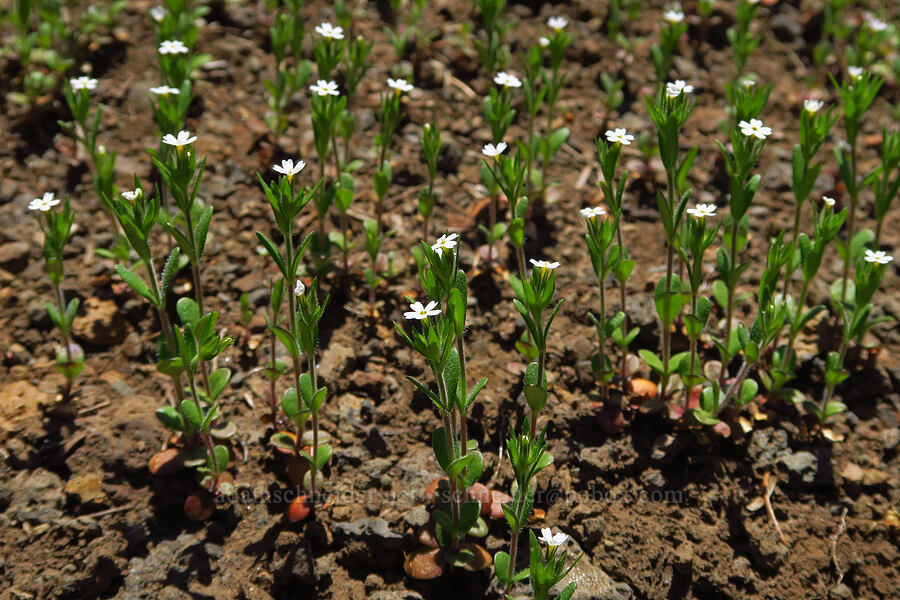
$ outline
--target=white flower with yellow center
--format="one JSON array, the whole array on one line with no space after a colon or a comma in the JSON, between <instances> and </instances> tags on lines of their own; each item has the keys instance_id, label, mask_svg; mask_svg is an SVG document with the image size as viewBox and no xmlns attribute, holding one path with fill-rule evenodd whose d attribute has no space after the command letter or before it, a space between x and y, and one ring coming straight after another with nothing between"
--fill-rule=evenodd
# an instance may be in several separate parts
<instances>
[{"instance_id":1,"label":"white flower with yellow center","mask_svg":"<svg viewBox=\"0 0 900 600\"><path fill-rule=\"evenodd\" d=\"M561 532L553 534L551 528L541 528L541 534L538 538L539 541L544 543L551 547L556 547L560 546L568 540L569 536Z\"/></svg>"},{"instance_id":2,"label":"white flower with yellow center","mask_svg":"<svg viewBox=\"0 0 900 600\"><path fill-rule=\"evenodd\" d=\"M142 191L139 187L135 189L130 191L125 191L120 194L125 199L132 202L138 200L142 195Z\"/></svg>"},{"instance_id":3,"label":"white flower with yellow center","mask_svg":"<svg viewBox=\"0 0 900 600\"><path fill-rule=\"evenodd\" d=\"M410 305L410 311L404 313L404 318L408 320L423 320L429 317L438 315L442 312L437 308L438 304L436 301L431 301L426 305L423 306L422 303L417 301Z\"/></svg>"},{"instance_id":4,"label":"white flower with yellow center","mask_svg":"<svg viewBox=\"0 0 900 600\"><path fill-rule=\"evenodd\" d=\"M452 250L457 244L456 239L458 238L458 234L454 233L452 234L445 234L436 240L436 243L431 246L431 248L438 256L442 256L444 250L452 251Z\"/></svg>"},{"instance_id":5,"label":"white flower with yellow center","mask_svg":"<svg viewBox=\"0 0 900 600\"><path fill-rule=\"evenodd\" d=\"M397 94L407 93L413 90L415 87L404 79L396 79L388 78L387 81L388 86L394 90Z\"/></svg>"},{"instance_id":6,"label":"white flower with yellow center","mask_svg":"<svg viewBox=\"0 0 900 600\"><path fill-rule=\"evenodd\" d=\"M696 206L685 211L696 218L703 218L715 216L717 208L715 204L705 204L702 203L694 205Z\"/></svg>"},{"instance_id":7,"label":"white flower with yellow center","mask_svg":"<svg viewBox=\"0 0 900 600\"><path fill-rule=\"evenodd\" d=\"M605 135L607 140L612 143L618 143L624 145L630 145L633 140L635 139L633 135L627 134L627 130L624 128L615 128L617 129L606 130Z\"/></svg>"},{"instance_id":8,"label":"white flower with yellow center","mask_svg":"<svg viewBox=\"0 0 900 600\"><path fill-rule=\"evenodd\" d=\"M182 130L178 132L177 136L173 136L172 134L167 134L162 138L162 142L168 145L174 146L180 151L185 145L189 145L197 140L197 136L191 136L190 132Z\"/></svg>"},{"instance_id":9,"label":"white flower with yellow center","mask_svg":"<svg viewBox=\"0 0 900 600\"><path fill-rule=\"evenodd\" d=\"M56 205L60 204L60 200L55 198L54 192L45 192L41 198L36 198L31 201L27 207L31 210L36 210L46 212Z\"/></svg>"},{"instance_id":10,"label":"white flower with yellow center","mask_svg":"<svg viewBox=\"0 0 900 600\"><path fill-rule=\"evenodd\" d=\"M684 13L680 7L674 7L666 10L663 14L663 19L667 22L671 24L675 24L679 23L683 21L685 17Z\"/></svg>"},{"instance_id":11,"label":"white flower with yellow center","mask_svg":"<svg viewBox=\"0 0 900 600\"><path fill-rule=\"evenodd\" d=\"M543 271L554 270L560 266L560 262L552 262L544 260L540 260L530 259L530 263L539 268Z\"/></svg>"},{"instance_id":12,"label":"white flower with yellow center","mask_svg":"<svg viewBox=\"0 0 900 600\"><path fill-rule=\"evenodd\" d=\"M153 94L165 96L172 95L179 95L181 91L177 88L164 85L161 86L152 87L148 90Z\"/></svg>"},{"instance_id":13,"label":"white flower with yellow center","mask_svg":"<svg viewBox=\"0 0 900 600\"><path fill-rule=\"evenodd\" d=\"M761 140L765 140L768 136L772 134L772 129L766 126L763 126L763 122L758 119L750 119L749 122L743 120L738 124L742 134L749 137L755 137Z\"/></svg>"},{"instance_id":14,"label":"white flower with yellow center","mask_svg":"<svg viewBox=\"0 0 900 600\"><path fill-rule=\"evenodd\" d=\"M158 50L159 54L167 55L170 54L185 54L189 52L189 50L182 41L176 40L168 40L161 43Z\"/></svg>"},{"instance_id":15,"label":"white flower with yellow center","mask_svg":"<svg viewBox=\"0 0 900 600\"><path fill-rule=\"evenodd\" d=\"M85 76L81 76L69 80L70 86L73 91L89 90L94 90L98 83L97 79Z\"/></svg>"},{"instance_id":16,"label":"white flower with yellow center","mask_svg":"<svg viewBox=\"0 0 900 600\"><path fill-rule=\"evenodd\" d=\"M499 142L496 146L491 143L485 145L482 150L482 154L489 157L496 157L503 153L507 149L507 144L504 142Z\"/></svg>"},{"instance_id":17,"label":"white flower with yellow center","mask_svg":"<svg viewBox=\"0 0 900 600\"><path fill-rule=\"evenodd\" d=\"M885 251L874 251L867 249L865 251L864 260L870 263L887 264L893 261L893 256L887 255Z\"/></svg>"},{"instance_id":18,"label":"white flower with yellow center","mask_svg":"<svg viewBox=\"0 0 900 600\"><path fill-rule=\"evenodd\" d=\"M689 93L693 92L694 88L692 85L688 84L683 80L676 80L676 81L666 83L666 96L670 98L677 98L683 93Z\"/></svg>"},{"instance_id":19,"label":"white flower with yellow center","mask_svg":"<svg viewBox=\"0 0 900 600\"><path fill-rule=\"evenodd\" d=\"M547 25L555 31L559 31L563 29L568 25L568 21L565 17L561 16L552 16L548 18Z\"/></svg>"},{"instance_id":20,"label":"white flower with yellow center","mask_svg":"<svg viewBox=\"0 0 900 600\"><path fill-rule=\"evenodd\" d=\"M318 96L339 95L338 85L335 81L317 80L316 84L310 85L310 90Z\"/></svg>"},{"instance_id":21,"label":"white flower with yellow center","mask_svg":"<svg viewBox=\"0 0 900 600\"><path fill-rule=\"evenodd\" d=\"M518 88L522 86L522 83L520 79L514 75L504 71L496 74L493 80L495 84L508 88Z\"/></svg>"},{"instance_id":22,"label":"white flower with yellow center","mask_svg":"<svg viewBox=\"0 0 900 600\"><path fill-rule=\"evenodd\" d=\"M588 207L580 209L580 214L584 219L589 220L602 216L606 214L605 208L597 206L599 207Z\"/></svg>"},{"instance_id":23,"label":"white flower with yellow center","mask_svg":"<svg viewBox=\"0 0 900 600\"><path fill-rule=\"evenodd\" d=\"M339 26L335 26L330 23L326 22L315 27L315 32L324 37L330 39L339 40L344 38L343 29Z\"/></svg>"},{"instance_id":24,"label":"white flower with yellow center","mask_svg":"<svg viewBox=\"0 0 900 600\"><path fill-rule=\"evenodd\" d=\"M289 182L297 174L301 172L306 165L304 161L300 160L296 163L291 159L283 159L280 165L274 165L273 170L288 177Z\"/></svg>"},{"instance_id":25,"label":"white flower with yellow center","mask_svg":"<svg viewBox=\"0 0 900 600\"><path fill-rule=\"evenodd\" d=\"M820 110L824 106L824 102L822 100L814 99L805 99L804 102L804 108L808 113L813 114Z\"/></svg>"},{"instance_id":26,"label":"white flower with yellow center","mask_svg":"<svg viewBox=\"0 0 900 600\"><path fill-rule=\"evenodd\" d=\"M826 196L825 197L824 195L822 199L825 205L831 207L835 206L836 202L834 198Z\"/></svg>"}]
</instances>

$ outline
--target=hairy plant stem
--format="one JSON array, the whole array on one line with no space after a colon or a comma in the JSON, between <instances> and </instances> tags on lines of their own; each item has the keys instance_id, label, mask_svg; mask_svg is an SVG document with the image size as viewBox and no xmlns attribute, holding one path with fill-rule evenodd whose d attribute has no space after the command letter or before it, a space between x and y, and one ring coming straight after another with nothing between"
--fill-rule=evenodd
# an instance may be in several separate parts
<instances>
[{"instance_id":1,"label":"hairy plant stem","mask_svg":"<svg viewBox=\"0 0 900 600\"><path fill-rule=\"evenodd\" d=\"M599 348L600 362L604 377L601 383L603 401L609 401L609 382L606 378L606 341L605 334L606 312L605 281L605 277L602 276L605 269L605 250L600 257L601 263L600 300L600 321L601 327L599 333Z\"/></svg>"},{"instance_id":2,"label":"hairy plant stem","mask_svg":"<svg viewBox=\"0 0 900 600\"><path fill-rule=\"evenodd\" d=\"M494 191L491 195L489 205L489 226L488 245L489 249L488 256L488 263L493 264L494 230L497 221L498 205L498 194Z\"/></svg>"},{"instance_id":3,"label":"hairy plant stem","mask_svg":"<svg viewBox=\"0 0 900 600\"><path fill-rule=\"evenodd\" d=\"M725 326L725 345L726 359L731 358L727 354L732 334L732 323L733 321L735 285L729 285L727 292L726 323ZM734 269L737 261L737 243L739 228L739 221L735 219L732 225L732 231L730 249L730 263L731 269ZM724 383L728 373L728 360L724 360L721 367L720 376L720 383Z\"/></svg>"},{"instance_id":4,"label":"hairy plant stem","mask_svg":"<svg viewBox=\"0 0 900 600\"><path fill-rule=\"evenodd\" d=\"M800 226L800 222L802 209L802 203L798 202L795 208L793 227L793 237L791 243L791 266L793 263L793 258L796 252L798 241L798 231ZM785 302L789 293L790 281L793 272L786 273L782 296L782 301ZM775 345L777 348L777 343Z\"/></svg>"},{"instance_id":5,"label":"hairy plant stem","mask_svg":"<svg viewBox=\"0 0 900 600\"><path fill-rule=\"evenodd\" d=\"M464 344L462 335L457 337L457 348L459 356L460 368L460 383L462 391L462 401L465 402L468 389L467 382L466 359ZM459 414L460 452L462 457L467 456L467 411L460 409Z\"/></svg>"},{"instance_id":6,"label":"hairy plant stem","mask_svg":"<svg viewBox=\"0 0 900 600\"><path fill-rule=\"evenodd\" d=\"M793 326L789 334L788 341L782 359L782 370L786 370L789 366L794 345L796 338L799 333L799 329L794 331ZM811 280L804 278L804 280L798 300L794 317L791 323L796 323L799 319L807 298L808 290Z\"/></svg>"},{"instance_id":7,"label":"hairy plant stem","mask_svg":"<svg viewBox=\"0 0 900 600\"><path fill-rule=\"evenodd\" d=\"M525 263L524 243L523 245L516 245L515 247L518 267L520 277L523 281L527 279L527 273Z\"/></svg>"},{"instance_id":8,"label":"hairy plant stem","mask_svg":"<svg viewBox=\"0 0 900 600\"><path fill-rule=\"evenodd\" d=\"M346 212L340 211L340 224L342 235L342 247L343 269L345 274L349 273L349 266L348 256L349 252L348 241L348 235L349 233Z\"/></svg>"},{"instance_id":9,"label":"hairy plant stem","mask_svg":"<svg viewBox=\"0 0 900 600\"><path fill-rule=\"evenodd\" d=\"M509 564L507 576L506 593L512 588L512 579L514 574L515 568L520 530L518 529L512 531L510 544L509 559ZM523 508L525 496L527 492L520 488L517 495L519 500L516 504L515 515L520 516Z\"/></svg>"},{"instance_id":10,"label":"hairy plant stem","mask_svg":"<svg viewBox=\"0 0 900 600\"><path fill-rule=\"evenodd\" d=\"M313 450L312 455L314 464L311 468L310 473L310 495L316 502L316 477L318 473L317 463L318 451L318 437L319 433L318 410L316 410L312 412ZM315 395L318 389L317 382L317 374L315 360L315 351L308 356L308 369L312 384L313 394Z\"/></svg>"},{"instance_id":11,"label":"hairy plant stem","mask_svg":"<svg viewBox=\"0 0 900 600\"><path fill-rule=\"evenodd\" d=\"M627 295L626 285L626 281L619 281L621 311L626 315L621 324L621 330L623 341L627 338L627 322L626 299ZM621 376L623 380L627 380L627 346L622 350L621 365ZM621 226L619 221L617 221L616 231L617 239L620 250L620 256L624 258L624 248L621 230ZM621 205L619 210L621 211Z\"/></svg>"},{"instance_id":12,"label":"hairy plant stem","mask_svg":"<svg viewBox=\"0 0 900 600\"><path fill-rule=\"evenodd\" d=\"M660 386L658 394L660 401L665 401L669 378L669 368L671 349L671 330L669 325L661 320L662 330L663 373L661 377ZM672 238L667 240L666 251L666 274L665 287L666 293L671 292L674 261L674 232ZM670 214L674 220L675 173L670 168L667 172L667 202Z\"/></svg>"},{"instance_id":13,"label":"hairy plant stem","mask_svg":"<svg viewBox=\"0 0 900 600\"><path fill-rule=\"evenodd\" d=\"M697 354L697 336L690 336L690 363L688 372L690 376L693 376L696 364ZM692 290L691 305L691 314L696 316L697 308L697 290ZM685 408L687 408L690 397L690 388L686 386L686 391L684 403Z\"/></svg>"},{"instance_id":14,"label":"hairy plant stem","mask_svg":"<svg viewBox=\"0 0 900 600\"><path fill-rule=\"evenodd\" d=\"M215 452L215 447L211 435L205 431L201 431L200 435L204 442L213 467L213 472L217 481L220 474L218 462ZM196 405L198 410L202 413L202 409L199 401L193 372L188 372L188 382L191 392L192 400Z\"/></svg>"},{"instance_id":15,"label":"hairy plant stem","mask_svg":"<svg viewBox=\"0 0 900 600\"><path fill-rule=\"evenodd\" d=\"M847 283L849 279L851 260L851 244L854 236L856 211L859 199L858 195L857 178L857 146L855 138L850 144L851 162L851 176L853 180L854 193L850 194L850 207L846 243L844 264L841 289L841 302L845 301L846 297Z\"/></svg>"},{"instance_id":16,"label":"hairy plant stem","mask_svg":"<svg viewBox=\"0 0 900 600\"><path fill-rule=\"evenodd\" d=\"M450 411L442 415L442 419L449 443L451 455L451 462L456 460L458 450L456 440L456 434L453 419L454 408L453 407L453 399L449 398L446 383L442 374L438 378L439 395L443 400L445 404L450 406ZM460 501L459 494L454 477L448 477L450 495L450 506L451 518L456 525L459 521L460 511ZM457 541L455 534L452 538L452 544L455 549Z\"/></svg>"},{"instance_id":17,"label":"hairy plant stem","mask_svg":"<svg viewBox=\"0 0 900 600\"><path fill-rule=\"evenodd\" d=\"M170 353L176 352L177 348L170 320L166 311L157 305L157 312L160 322L160 326L165 337ZM162 293L166 290L160 290L158 276L151 260L144 262L155 297L163 301ZM180 379L180 374L172 375L179 411L181 402L184 400L183 391Z\"/></svg>"},{"instance_id":18,"label":"hairy plant stem","mask_svg":"<svg viewBox=\"0 0 900 600\"><path fill-rule=\"evenodd\" d=\"M749 362L744 359L738 372L733 382L726 392L719 407L717 414L725 407L733 396L741 386L743 381L749 373L751 366Z\"/></svg>"},{"instance_id":19,"label":"hairy plant stem","mask_svg":"<svg viewBox=\"0 0 900 600\"><path fill-rule=\"evenodd\" d=\"M199 266L199 256L196 256L198 250L195 246L193 254L196 254L191 259L192 278L195 291L195 297L199 311L201 316L205 314L204 301ZM208 376L208 367L205 361L199 362L200 372L207 398L211 400L212 396ZM189 213L184 214L188 236L192 243L195 243L194 227Z\"/></svg>"}]
</instances>

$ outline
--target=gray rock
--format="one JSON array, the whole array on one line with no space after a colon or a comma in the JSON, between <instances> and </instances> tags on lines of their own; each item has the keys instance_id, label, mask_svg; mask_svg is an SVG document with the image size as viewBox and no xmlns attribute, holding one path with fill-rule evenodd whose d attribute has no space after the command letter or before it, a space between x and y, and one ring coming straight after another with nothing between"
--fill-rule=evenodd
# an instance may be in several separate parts
<instances>
[{"instance_id":1,"label":"gray rock","mask_svg":"<svg viewBox=\"0 0 900 600\"><path fill-rule=\"evenodd\" d=\"M13 274L18 274L27 267L29 255L32 246L29 243L20 241L7 243L0 245L0 268L1 268Z\"/></svg>"},{"instance_id":2,"label":"gray rock","mask_svg":"<svg viewBox=\"0 0 900 600\"><path fill-rule=\"evenodd\" d=\"M814 482L818 468L818 460L815 454L807 451L802 451L783 456L778 459L778 464L784 467L787 471L791 478L808 485Z\"/></svg>"},{"instance_id":3,"label":"gray rock","mask_svg":"<svg viewBox=\"0 0 900 600\"><path fill-rule=\"evenodd\" d=\"M423 526L428 522L430 516L426 508L421 505L417 505L406 512L403 517L405 523L411 527L415 528Z\"/></svg>"},{"instance_id":4,"label":"gray rock","mask_svg":"<svg viewBox=\"0 0 900 600\"><path fill-rule=\"evenodd\" d=\"M584 555L564 579L551 590L551 596L557 595L570 583L575 582L577 587L570 600L630 600L633 596L633 592L627 584L620 582L616 582L602 569L591 562L588 556ZM568 553L568 558L573 561L584 552L573 539L569 538L559 551L563 550Z\"/></svg>"},{"instance_id":5,"label":"gray rock","mask_svg":"<svg viewBox=\"0 0 900 600\"><path fill-rule=\"evenodd\" d=\"M884 430L881 433L880 438L884 446L885 451L892 451L897 448L898 444L900 444L900 430L892 427Z\"/></svg>"},{"instance_id":6,"label":"gray rock","mask_svg":"<svg viewBox=\"0 0 900 600\"><path fill-rule=\"evenodd\" d=\"M404 544L405 536L401 533L392 530L385 519L377 518L365 518L350 522L333 524L332 529L337 541L359 539L375 541L385 548L391 550L399 549Z\"/></svg>"},{"instance_id":7,"label":"gray rock","mask_svg":"<svg viewBox=\"0 0 900 600\"><path fill-rule=\"evenodd\" d=\"M758 522L754 521L747 524L747 531L749 538L750 556L757 568L770 573L778 570L784 563L788 555L788 548L779 543L776 532L768 520Z\"/></svg>"},{"instance_id":8,"label":"gray rock","mask_svg":"<svg viewBox=\"0 0 900 600\"><path fill-rule=\"evenodd\" d=\"M397 591L382 590L380 591L374 591L368 596L369 600L423 600L423 597L417 592L407 590Z\"/></svg>"},{"instance_id":9,"label":"gray rock","mask_svg":"<svg viewBox=\"0 0 900 600\"><path fill-rule=\"evenodd\" d=\"M280 564L276 569L276 584L280 587L288 587L298 584L311 585L315 584L317 580L315 559L307 540L302 540L289 550Z\"/></svg>"},{"instance_id":10,"label":"gray rock","mask_svg":"<svg viewBox=\"0 0 900 600\"><path fill-rule=\"evenodd\" d=\"M747 451L749 456L753 462L753 468L758 471L769 469L775 463L777 459L789 453L788 446L788 435L783 429L758 429L753 431Z\"/></svg>"}]
</instances>

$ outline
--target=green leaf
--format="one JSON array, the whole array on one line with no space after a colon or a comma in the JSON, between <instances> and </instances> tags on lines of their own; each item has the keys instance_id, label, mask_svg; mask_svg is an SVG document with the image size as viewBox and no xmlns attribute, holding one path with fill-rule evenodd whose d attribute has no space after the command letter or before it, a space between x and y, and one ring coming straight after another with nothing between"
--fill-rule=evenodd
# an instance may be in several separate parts
<instances>
[{"instance_id":1,"label":"green leaf","mask_svg":"<svg viewBox=\"0 0 900 600\"><path fill-rule=\"evenodd\" d=\"M649 350L645 349L639 349L638 352L639 356L643 359L646 364L658 374L663 374L663 364L660 358L656 354Z\"/></svg>"},{"instance_id":2,"label":"green leaf","mask_svg":"<svg viewBox=\"0 0 900 600\"><path fill-rule=\"evenodd\" d=\"M206 241L213 212L213 206L207 206L203 211L199 217L195 231L194 248L198 259L202 257Z\"/></svg>"},{"instance_id":3,"label":"green leaf","mask_svg":"<svg viewBox=\"0 0 900 600\"><path fill-rule=\"evenodd\" d=\"M156 416L165 427L177 431L184 431L185 427L184 421L180 413L173 406L164 406L156 410Z\"/></svg>"},{"instance_id":4,"label":"green leaf","mask_svg":"<svg viewBox=\"0 0 900 600\"><path fill-rule=\"evenodd\" d=\"M147 283L138 275L122 265L118 264L114 266L119 275L133 290L146 299L155 307L159 307L159 299L155 296Z\"/></svg>"},{"instance_id":5,"label":"green leaf","mask_svg":"<svg viewBox=\"0 0 900 600\"><path fill-rule=\"evenodd\" d=\"M291 452L295 452L295 441L293 437L286 432L277 432L270 436L269 441L271 445L279 449Z\"/></svg>"},{"instance_id":6,"label":"green leaf","mask_svg":"<svg viewBox=\"0 0 900 600\"><path fill-rule=\"evenodd\" d=\"M225 388L230 380L231 372L228 368L220 368L209 374L208 378L210 386L210 392L212 396L211 401L216 400Z\"/></svg>"},{"instance_id":7,"label":"green leaf","mask_svg":"<svg viewBox=\"0 0 900 600\"><path fill-rule=\"evenodd\" d=\"M452 455L447 433L443 427L439 427L432 433L432 448L439 464L444 472L449 472L452 459Z\"/></svg>"},{"instance_id":8,"label":"green leaf","mask_svg":"<svg viewBox=\"0 0 900 600\"><path fill-rule=\"evenodd\" d=\"M508 582L510 556L505 551L498 551L494 556L493 561L495 573L497 578L503 586L506 586Z\"/></svg>"},{"instance_id":9,"label":"green leaf","mask_svg":"<svg viewBox=\"0 0 900 600\"><path fill-rule=\"evenodd\" d=\"M201 317L198 305L193 299L186 297L181 297L176 304L176 309L182 324L196 327Z\"/></svg>"},{"instance_id":10,"label":"green leaf","mask_svg":"<svg viewBox=\"0 0 900 600\"><path fill-rule=\"evenodd\" d=\"M316 470L322 470L332 455L333 450L329 444L320 444L314 456L314 463Z\"/></svg>"},{"instance_id":11,"label":"green leaf","mask_svg":"<svg viewBox=\"0 0 900 600\"><path fill-rule=\"evenodd\" d=\"M219 473L225 471L227 467L229 459L229 454L228 450L225 446L219 445L215 445L214 450L215 458Z\"/></svg>"},{"instance_id":12,"label":"green leaf","mask_svg":"<svg viewBox=\"0 0 900 600\"><path fill-rule=\"evenodd\" d=\"M197 402L192 399L184 399L181 403L181 411L184 417L186 424L191 428L195 430L200 430L202 425L203 417L201 410Z\"/></svg>"}]
</instances>

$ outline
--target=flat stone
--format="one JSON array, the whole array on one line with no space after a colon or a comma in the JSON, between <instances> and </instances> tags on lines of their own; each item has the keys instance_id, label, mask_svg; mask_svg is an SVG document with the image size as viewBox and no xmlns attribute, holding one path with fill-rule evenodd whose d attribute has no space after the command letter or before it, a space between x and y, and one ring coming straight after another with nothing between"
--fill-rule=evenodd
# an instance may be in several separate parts
<instances>
[{"instance_id":1,"label":"flat stone","mask_svg":"<svg viewBox=\"0 0 900 600\"><path fill-rule=\"evenodd\" d=\"M107 496L102 487L102 478L99 474L93 473L75 475L65 484L65 493L75 498L78 503L83 504L105 504Z\"/></svg>"}]
</instances>

